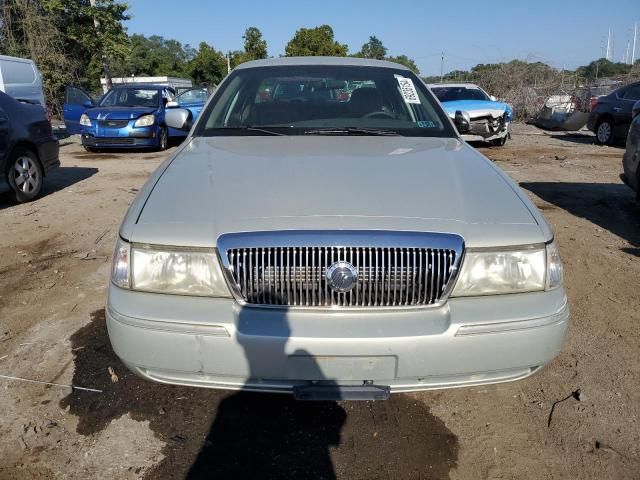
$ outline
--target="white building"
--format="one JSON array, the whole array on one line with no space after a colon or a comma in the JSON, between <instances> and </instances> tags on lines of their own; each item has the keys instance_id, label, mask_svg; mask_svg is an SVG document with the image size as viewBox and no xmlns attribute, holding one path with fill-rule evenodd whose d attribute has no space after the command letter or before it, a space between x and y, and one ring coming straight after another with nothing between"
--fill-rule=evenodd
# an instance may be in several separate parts
<instances>
[{"instance_id":1,"label":"white building","mask_svg":"<svg viewBox=\"0 0 640 480\"><path fill-rule=\"evenodd\" d=\"M171 87L175 89L182 88L188 88L192 87L192 81L187 79L175 77L161 76L152 77L140 76L133 76L129 77L118 77L112 78L112 83L114 86L133 83L162 85ZM107 93L106 79L101 77L101 84L104 92Z\"/></svg>"}]
</instances>

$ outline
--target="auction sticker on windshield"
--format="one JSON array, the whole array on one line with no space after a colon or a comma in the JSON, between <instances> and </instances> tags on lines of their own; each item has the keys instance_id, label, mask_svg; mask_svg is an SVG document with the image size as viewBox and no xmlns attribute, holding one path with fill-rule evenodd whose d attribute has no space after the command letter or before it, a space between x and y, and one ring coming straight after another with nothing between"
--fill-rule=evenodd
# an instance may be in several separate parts
<instances>
[{"instance_id":1,"label":"auction sticker on windshield","mask_svg":"<svg viewBox=\"0 0 640 480\"><path fill-rule=\"evenodd\" d=\"M421 104L417 92L412 80L395 74L395 76L399 84L401 93L405 102L412 104Z\"/></svg>"}]
</instances>

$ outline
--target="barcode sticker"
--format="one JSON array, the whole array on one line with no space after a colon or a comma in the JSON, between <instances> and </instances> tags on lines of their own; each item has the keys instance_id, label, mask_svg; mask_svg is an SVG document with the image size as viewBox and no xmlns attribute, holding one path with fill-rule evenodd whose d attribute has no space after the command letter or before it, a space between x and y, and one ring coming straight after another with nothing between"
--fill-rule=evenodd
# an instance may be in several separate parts
<instances>
[{"instance_id":1,"label":"barcode sticker","mask_svg":"<svg viewBox=\"0 0 640 480\"><path fill-rule=\"evenodd\" d=\"M405 102L412 104L419 104L421 103L419 98L415 87L411 79L396 75L396 78L399 84L401 93Z\"/></svg>"}]
</instances>

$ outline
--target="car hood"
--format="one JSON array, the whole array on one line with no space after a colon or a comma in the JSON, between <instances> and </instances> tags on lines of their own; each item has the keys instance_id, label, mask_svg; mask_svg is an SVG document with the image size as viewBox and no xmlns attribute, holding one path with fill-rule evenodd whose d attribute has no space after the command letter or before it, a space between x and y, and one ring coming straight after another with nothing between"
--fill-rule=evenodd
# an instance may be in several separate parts
<instances>
[{"instance_id":1,"label":"car hood","mask_svg":"<svg viewBox=\"0 0 640 480\"><path fill-rule=\"evenodd\" d=\"M551 235L543 219L522 192L491 162L458 139L394 137L245 136L193 138L171 159L167 160L149 180L130 209L121 228L121 237L135 242L190 246L215 246L219 235L231 232L299 229L310 230L343 230L347 229L446 232L461 234L469 246L487 246L537 243L549 240Z\"/></svg>"},{"instance_id":2,"label":"car hood","mask_svg":"<svg viewBox=\"0 0 640 480\"><path fill-rule=\"evenodd\" d=\"M158 108L150 107L97 107L88 110L85 112L89 117L90 119L107 120L127 120L137 118L145 114L155 113Z\"/></svg>"},{"instance_id":3,"label":"car hood","mask_svg":"<svg viewBox=\"0 0 640 480\"><path fill-rule=\"evenodd\" d=\"M442 106L451 118L453 119L457 110L469 112L471 119L490 116L494 118L502 117L507 112L511 117L511 109L509 105L505 103L499 102L479 100L458 100L452 101L442 102Z\"/></svg>"}]
</instances>

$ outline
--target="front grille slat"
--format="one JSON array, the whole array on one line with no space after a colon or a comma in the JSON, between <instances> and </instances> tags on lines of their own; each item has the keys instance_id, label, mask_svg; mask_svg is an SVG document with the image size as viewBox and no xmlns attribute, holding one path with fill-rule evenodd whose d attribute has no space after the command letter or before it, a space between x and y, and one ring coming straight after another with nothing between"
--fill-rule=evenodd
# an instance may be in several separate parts
<instances>
[{"instance_id":1,"label":"front grille slat","mask_svg":"<svg viewBox=\"0 0 640 480\"><path fill-rule=\"evenodd\" d=\"M126 127L129 123L129 119L126 119L122 120L98 120L98 123L97 121L99 127L104 128L117 129Z\"/></svg>"},{"instance_id":2,"label":"front grille slat","mask_svg":"<svg viewBox=\"0 0 640 480\"><path fill-rule=\"evenodd\" d=\"M324 307L337 306L341 307L424 306L435 304L440 300L451 280L459 254L450 249L403 247L317 247L313 246L291 247L262 247L230 248L226 250L228 272L240 297L248 304L286 306ZM333 290L325 277L328 267L339 260L351 263L358 272L358 278L352 290L341 294Z\"/></svg>"}]
</instances>

